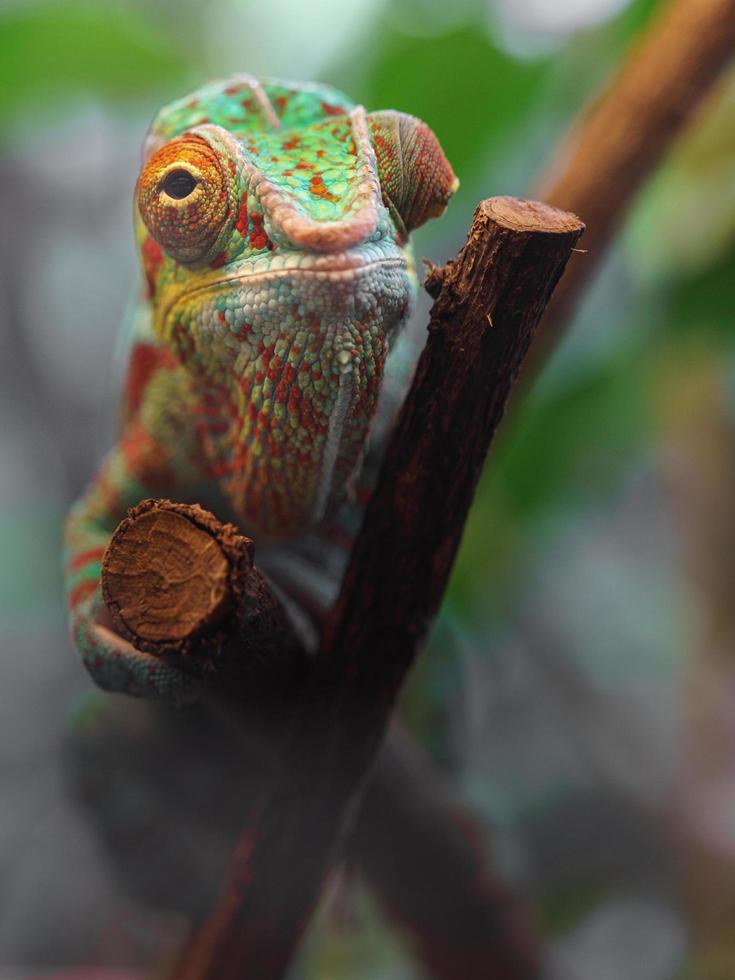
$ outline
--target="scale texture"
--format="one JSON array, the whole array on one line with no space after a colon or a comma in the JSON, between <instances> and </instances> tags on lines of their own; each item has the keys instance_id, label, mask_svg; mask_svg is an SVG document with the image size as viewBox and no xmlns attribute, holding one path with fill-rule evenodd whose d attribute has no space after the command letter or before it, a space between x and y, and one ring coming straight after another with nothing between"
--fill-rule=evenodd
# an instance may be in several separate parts
<instances>
[{"instance_id":1,"label":"scale texture","mask_svg":"<svg viewBox=\"0 0 735 980\"><path fill-rule=\"evenodd\" d=\"M292 542L318 531L337 511L359 471L384 374L386 356L413 306L417 284L409 232L443 211L458 183L434 134L420 119L391 110L369 113L329 86L270 81L239 75L209 85L161 110L145 141L145 161L136 186L135 230L144 278L124 388L120 437L88 489L71 511L66 526L66 569L73 638L94 680L104 689L183 702L197 697L197 680L133 646L113 630L100 589L100 564L109 539L129 508L146 498L192 499L202 487L218 491L246 534L257 542Z\"/></svg>"}]
</instances>

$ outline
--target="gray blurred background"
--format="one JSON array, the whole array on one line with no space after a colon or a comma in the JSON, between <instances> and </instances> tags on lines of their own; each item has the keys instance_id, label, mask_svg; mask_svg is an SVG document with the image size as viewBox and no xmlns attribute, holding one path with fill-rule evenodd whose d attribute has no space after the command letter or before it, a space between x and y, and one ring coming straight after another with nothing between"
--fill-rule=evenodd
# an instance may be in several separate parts
<instances>
[{"instance_id":1,"label":"gray blurred background","mask_svg":"<svg viewBox=\"0 0 735 980\"><path fill-rule=\"evenodd\" d=\"M561 980L657 980L735 976L735 941L721 925L735 915L735 779L732 615L729 608L735 343L735 79L729 77L694 120L659 172L649 181L576 314L565 342L510 425L488 464L440 622L403 700L403 717L485 819L503 875L530 900L548 943L550 969ZM0 964L2 977L32 977L56 966L143 967L158 960L180 936L183 916L134 894L118 866L127 855L110 853L69 777L68 735L102 708L67 639L60 573L60 521L114 439L117 394L125 362L115 341L138 278L131 226L132 194L146 125L159 106L213 77L240 71L333 83L371 109L394 107L420 115L434 128L463 183L446 216L415 236L417 252L441 263L462 244L476 201L491 194L524 192L577 111L602 85L657 6L650 0L352 0L269 0L73 2L4 4L0 8L1 379L0 608L3 643L0 691ZM402 978L415 975L401 940L360 891L337 902L342 914L323 913L296 970L299 977Z\"/></svg>"}]
</instances>

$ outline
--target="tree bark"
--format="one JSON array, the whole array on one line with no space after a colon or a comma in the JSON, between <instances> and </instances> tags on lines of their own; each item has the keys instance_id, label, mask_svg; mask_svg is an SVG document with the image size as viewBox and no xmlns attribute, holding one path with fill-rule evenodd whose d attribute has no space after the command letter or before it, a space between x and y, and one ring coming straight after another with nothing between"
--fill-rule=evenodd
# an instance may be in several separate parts
<instances>
[{"instance_id":1,"label":"tree bark","mask_svg":"<svg viewBox=\"0 0 735 980\"><path fill-rule=\"evenodd\" d=\"M476 211L468 242L454 261L430 273L427 287L436 297L429 327L429 338L390 444L336 603L326 623L317 662L285 740L281 774L265 790L253 810L233 860L232 873L215 910L180 958L176 975L181 980L270 980L283 976L317 901L325 873L354 816L368 773L384 737L395 699L441 600L486 453L533 332L584 226L577 218L541 204L508 198L485 200Z\"/></svg>"},{"instance_id":2,"label":"tree bark","mask_svg":"<svg viewBox=\"0 0 735 980\"><path fill-rule=\"evenodd\" d=\"M178 665L204 677L206 691L215 704L224 698L229 717L235 717L255 745L258 757L272 757L273 745L260 745L284 726L283 714L292 711L309 666L309 654L293 633L288 617L265 577L253 563L254 543L198 506L148 499L134 508L116 530L105 553L102 571L103 592L116 628L139 649L178 660ZM524 910L494 873L482 824L455 796L423 751L396 728L380 755L348 847L348 857L358 864L383 907L401 928L430 976L440 980L455 980L459 976L532 978L538 970L538 948ZM266 712L261 699L276 690L281 703L269 697Z\"/></svg>"}]
</instances>

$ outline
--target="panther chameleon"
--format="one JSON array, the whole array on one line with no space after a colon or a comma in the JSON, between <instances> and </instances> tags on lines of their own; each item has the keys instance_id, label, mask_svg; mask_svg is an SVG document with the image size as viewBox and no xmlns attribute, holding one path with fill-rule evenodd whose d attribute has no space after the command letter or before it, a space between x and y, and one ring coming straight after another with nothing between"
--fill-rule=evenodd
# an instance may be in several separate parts
<instances>
[{"instance_id":1,"label":"panther chameleon","mask_svg":"<svg viewBox=\"0 0 735 980\"><path fill-rule=\"evenodd\" d=\"M359 471L378 400L387 355L411 311L418 290L409 232L442 212L459 184L434 134L422 120L396 111L368 112L331 87L236 76L210 84L162 109L148 131L135 196L135 228L143 275L123 393L121 435L87 490L70 512L65 531L65 567L73 639L94 681L104 689L180 703L196 699L198 681L162 660L139 651L115 633L106 614L100 586L101 556L126 510L146 497L199 498L215 490L248 536L276 547L319 533L336 512Z\"/></svg>"}]
</instances>

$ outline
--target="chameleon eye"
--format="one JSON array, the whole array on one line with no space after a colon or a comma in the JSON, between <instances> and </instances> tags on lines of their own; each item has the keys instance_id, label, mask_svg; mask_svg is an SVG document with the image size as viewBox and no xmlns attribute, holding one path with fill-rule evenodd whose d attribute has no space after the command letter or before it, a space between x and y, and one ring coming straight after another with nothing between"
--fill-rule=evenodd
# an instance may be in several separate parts
<instances>
[{"instance_id":1,"label":"chameleon eye","mask_svg":"<svg viewBox=\"0 0 735 980\"><path fill-rule=\"evenodd\" d=\"M176 169L169 172L165 177L162 184L162 188L170 198L180 200L189 196L193 191L197 185L197 180L188 170L180 169Z\"/></svg>"},{"instance_id":2,"label":"chameleon eye","mask_svg":"<svg viewBox=\"0 0 735 980\"><path fill-rule=\"evenodd\" d=\"M136 190L136 200L141 217L151 236L175 261L188 265L205 264L222 250L223 243L230 231L235 196L234 181L226 164L209 144L199 136L186 135L166 143L150 156L140 174Z\"/></svg>"},{"instance_id":3,"label":"chameleon eye","mask_svg":"<svg viewBox=\"0 0 735 980\"><path fill-rule=\"evenodd\" d=\"M426 124L414 117L403 113L389 110L370 113L368 119L370 134L376 155L377 169L383 195L408 232L418 227L431 218L441 215L453 193L457 190L459 183L436 137Z\"/></svg>"}]
</instances>

